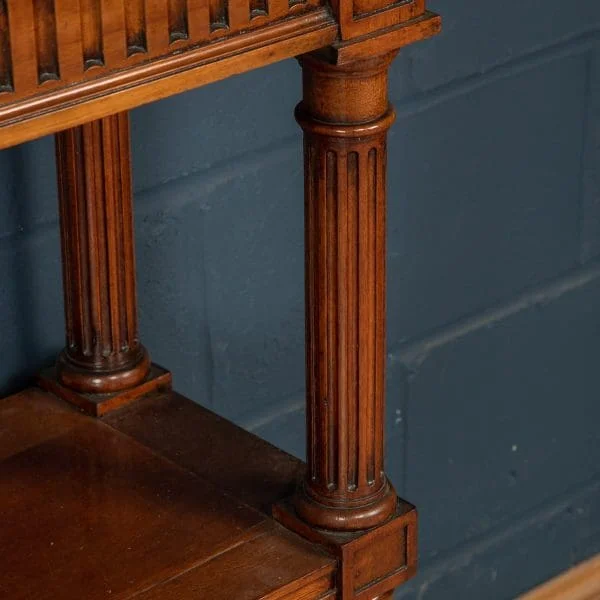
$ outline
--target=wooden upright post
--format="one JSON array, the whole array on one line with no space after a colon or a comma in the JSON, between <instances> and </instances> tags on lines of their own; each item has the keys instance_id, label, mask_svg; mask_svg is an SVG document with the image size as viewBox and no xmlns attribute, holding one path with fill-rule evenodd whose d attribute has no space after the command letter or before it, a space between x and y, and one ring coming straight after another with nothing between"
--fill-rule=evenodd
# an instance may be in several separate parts
<instances>
[{"instance_id":1,"label":"wooden upright post","mask_svg":"<svg viewBox=\"0 0 600 600\"><path fill-rule=\"evenodd\" d=\"M393 53L344 66L334 66L311 56L303 58L304 96L296 114L305 134L306 206L306 314L307 428L308 468L304 484L298 491L294 504L299 515L314 526L334 530L361 530L381 524L395 511L396 495L385 475L383 466L385 379L385 310L386 134L395 117L387 96L387 72Z\"/></svg>"},{"instance_id":2,"label":"wooden upright post","mask_svg":"<svg viewBox=\"0 0 600 600\"><path fill-rule=\"evenodd\" d=\"M42 382L64 397L94 414L102 414L139 396L157 383L155 378L149 376L151 367L149 355L139 340L137 313L131 173L128 113L120 113L56 134L56 143L61 229L66 330L66 347L58 358L55 376L43 378ZM162 371L159 383L164 384L169 375Z\"/></svg>"},{"instance_id":3,"label":"wooden upright post","mask_svg":"<svg viewBox=\"0 0 600 600\"><path fill-rule=\"evenodd\" d=\"M304 94L295 114L304 132L305 188L307 452L306 473L292 497L274 505L275 518L294 531L329 548L340 559L339 600L383 600L416 570L416 512L413 506L399 499L384 472L386 248L386 136L395 116L387 98L388 68L396 52L388 52L340 64L332 63L321 53L301 57Z\"/></svg>"}]
</instances>

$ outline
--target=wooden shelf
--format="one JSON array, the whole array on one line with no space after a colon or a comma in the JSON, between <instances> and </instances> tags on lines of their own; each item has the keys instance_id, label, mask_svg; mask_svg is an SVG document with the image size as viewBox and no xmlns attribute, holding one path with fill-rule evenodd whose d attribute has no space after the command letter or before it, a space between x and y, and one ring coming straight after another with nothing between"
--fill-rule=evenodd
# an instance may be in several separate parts
<instances>
[{"instance_id":1,"label":"wooden shelf","mask_svg":"<svg viewBox=\"0 0 600 600\"><path fill-rule=\"evenodd\" d=\"M40 375L39 386L0 401L0 597L12 599L265 600L390 600L394 589L415 574L417 565L417 516L415 506L399 498L384 471L385 331L386 139L396 114L388 99L388 70L399 48L438 33L440 17L426 10L425 0L231 0L151 2L147 0L91 0L85 3L0 0L0 150L55 132L65 317L65 345L52 368ZM304 132L307 465L171 391L171 373L154 365L138 333L129 109L293 56L301 59L303 94L295 115Z\"/></svg>"},{"instance_id":2,"label":"wooden shelf","mask_svg":"<svg viewBox=\"0 0 600 600\"><path fill-rule=\"evenodd\" d=\"M60 598L166 600L184 598L239 599L321 599L334 597L336 562L321 549L297 536L274 522L264 509L291 492L302 463L175 393L164 393L148 397L104 420L90 418L49 393L33 388L0 401L0 510L3 525L0 529L0 596L11 600Z\"/></svg>"}]
</instances>

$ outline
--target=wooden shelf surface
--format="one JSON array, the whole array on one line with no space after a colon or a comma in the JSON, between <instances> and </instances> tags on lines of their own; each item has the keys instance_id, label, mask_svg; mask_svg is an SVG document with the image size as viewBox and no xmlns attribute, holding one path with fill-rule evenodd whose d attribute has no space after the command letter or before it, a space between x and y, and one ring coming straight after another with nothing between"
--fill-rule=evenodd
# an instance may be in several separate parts
<instances>
[{"instance_id":1,"label":"wooden shelf surface","mask_svg":"<svg viewBox=\"0 0 600 600\"><path fill-rule=\"evenodd\" d=\"M287 495L302 467L302 463L177 394L167 393L144 399L104 420L88 417L48 393L34 388L0 401L0 597L13 600L63 598L165 600L207 599L278 599L317 600L333 598L336 562L317 545L310 544L279 526L266 512L273 502Z\"/></svg>"}]
</instances>

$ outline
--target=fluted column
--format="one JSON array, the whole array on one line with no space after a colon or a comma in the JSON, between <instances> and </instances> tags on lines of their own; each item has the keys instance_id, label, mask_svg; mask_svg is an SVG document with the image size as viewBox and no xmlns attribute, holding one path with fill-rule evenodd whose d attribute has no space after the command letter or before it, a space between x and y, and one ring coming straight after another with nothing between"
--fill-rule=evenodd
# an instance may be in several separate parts
<instances>
[{"instance_id":1,"label":"fluted column","mask_svg":"<svg viewBox=\"0 0 600 600\"><path fill-rule=\"evenodd\" d=\"M147 376L150 365L148 354L139 341L137 317L132 199L128 113L123 113L86 124L60 133L56 136L66 324L66 346L58 361L58 377L61 384L73 390L90 393L113 393L136 386Z\"/></svg>"},{"instance_id":2,"label":"fluted column","mask_svg":"<svg viewBox=\"0 0 600 600\"><path fill-rule=\"evenodd\" d=\"M304 95L295 115L305 133L305 191L307 431L307 475L293 502L300 517L315 527L338 530L360 530L379 525L390 517L396 507L396 496L384 473L385 315L386 155L386 134L394 119L394 112L387 99L387 72L393 53L343 66L333 66L313 55L302 58Z\"/></svg>"}]
</instances>

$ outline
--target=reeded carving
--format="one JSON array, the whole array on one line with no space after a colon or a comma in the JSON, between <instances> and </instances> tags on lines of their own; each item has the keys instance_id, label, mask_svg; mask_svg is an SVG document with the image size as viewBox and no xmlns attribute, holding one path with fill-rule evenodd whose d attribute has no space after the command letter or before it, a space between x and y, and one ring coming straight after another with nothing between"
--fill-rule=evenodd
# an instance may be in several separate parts
<instances>
[{"instance_id":1,"label":"reeded carving","mask_svg":"<svg viewBox=\"0 0 600 600\"><path fill-rule=\"evenodd\" d=\"M129 0L125 5L126 36L127 42L127 52L129 56L139 53L146 53L148 49L147 47L146 24L146 13L144 0Z\"/></svg>"},{"instance_id":2,"label":"reeded carving","mask_svg":"<svg viewBox=\"0 0 600 600\"><path fill-rule=\"evenodd\" d=\"M229 25L228 20L227 0L209 0L209 5L210 25L211 31L222 29L226 29Z\"/></svg>"},{"instance_id":3,"label":"reeded carving","mask_svg":"<svg viewBox=\"0 0 600 600\"><path fill-rule=\"evenodd\" d=\"M220 37L285 17L298 2L291 0L126 0L0 0L0 92L12 92L18 97L39 93L40 86L55 81L68 84L99 76L107 71L134 65L135 61L162 57L177 49L208 41L216 36ZM310 6L319 5L323 0L302 0L298 3Z\"/></svg>"},{"instance_id":4,"label":"reeded carving","mask_svg":"<svg viewBox=\"0 0 600 600\"><path fill-rule=\"evenodd\" d=\"M320 503L328 501L333 505L353 505L363 499L382 494L388 486L383 469L383 449L385 328L385 139L373 139L363 142L333 138L308 133L305 142L307 171L306 214L307 407L309 430L308 483L306 491Z\"/></svg>"},{"instance_id":5,"label":"reeded carving","mask_svg":"<svg viewBox=\"0 0 600 600\"><path fill-rule=\"evenodd\" d=\"M59 186L66 324L66 347L59 360L59 378L65 386L83 392L107 393L134 386L144 379L149 369L149 358L138 340L131 181L129 153L128 115L120 114L60 133L56 137Z\"/></svg>"},{"instance_id":6,"label":"reeded carving","mask_svg":"<svg viewBox=\"0 0 600 600\"><path fill-rule=\"evenodd\" d=\"M267 0L250 0L250 4L251 18L259 16L268 16L268 5ZM290 6L292 5L290 2Z\"/></svg>"},{"instance_id":7,"label":"reeded carving","mask_svg":"<svg viewBox=\"0 0 600 600\"><path fill-rule=\"evenodd\" d=\"M383 389L376 367L384 352L384 340L377 336L377 326L385 313L385 299L378 289L378 280L385 277L385 264L376 247L384 240L385 202L378 179L383 179L381 161L385 161L385 142L380 141L354 150L328 148L328 144L309 139L306 143L307 169L322 174L326 202L321 202L319 190L309 187L306 209L307 247L307 344L311 351L307 383L309 410L313 427L309 469L314 488L324 495L369 495L383 486L383 440L374 423L382 419ZM328 447L327 455L318 456L318 448ZM321 348L322 358L313 356L317 348Z\"/></svg>"},{"instance_id":8,"label":"reeded carving","mask_svg":"<svg viewBox=\"0 0 600 600\"><path fill-rule=\"evenodd\" d=\"M87 70L93 67L99 67L104 65L103 39L102 30L102 10L101 3L96 0L80 0L81 40L82 44L84 69Z\"/></svg>"},{"instance_id":9,"label":"reeded carving","mask_svg":"<svg viewBox=\"0 0 600 600\"><path fill-rule=\"evenodd\" d=\"M332 66L309 57L303 57L305 98L296 111L296 116L305 133L305 194L307 434L308 464L306 480L294 500L297 513L311 525L328 529L354 530L372 527L384 521L394 510L396 497L383 471L384 388L385 382L385 202L386 136L395 114L387 102L386 76L390 57L379 58L344 68ZM328 103L322 103L323 94L328 94Z\"/></svg>"},{"instance_id":10,"label":"reeded carving","mask_svg":"<svg viewBox=\"0 0 600 600\"><path fill-rule=\"evenodd\" d=\"M47 81L60 79L58 60L56 17L54 0L35 0L35 31L37 58L38 74L38 82L42 84Z\"/></svg>"}]
</instances>

